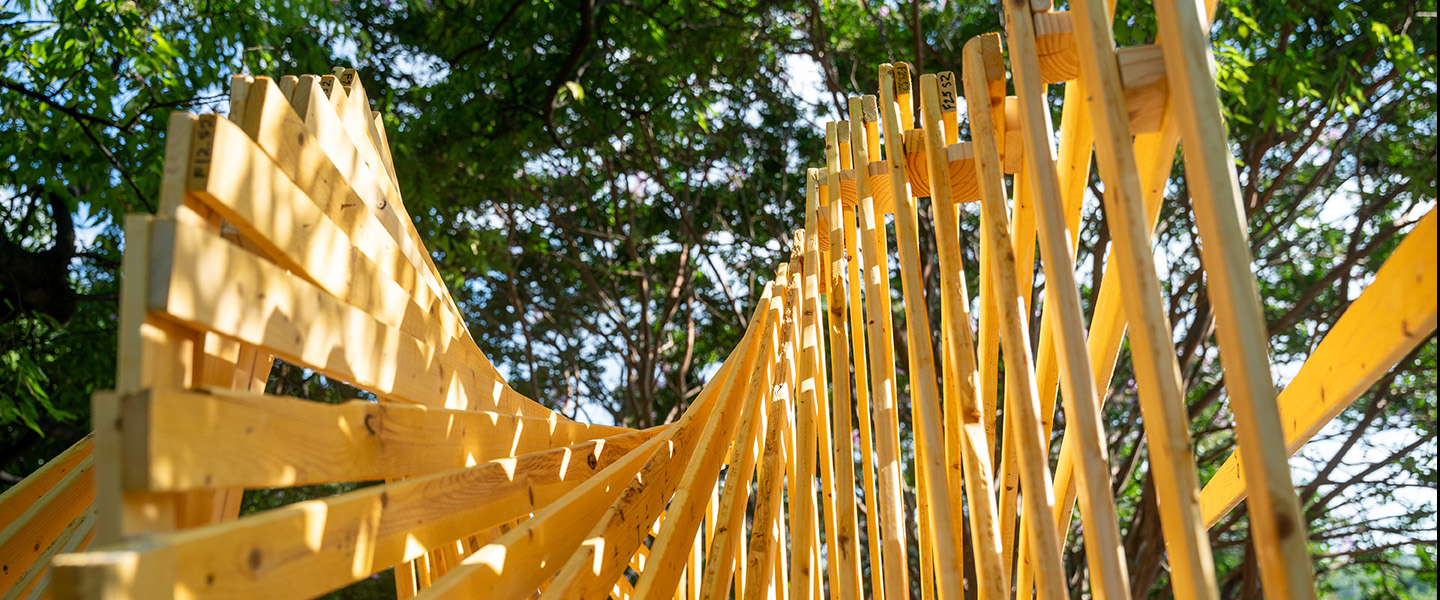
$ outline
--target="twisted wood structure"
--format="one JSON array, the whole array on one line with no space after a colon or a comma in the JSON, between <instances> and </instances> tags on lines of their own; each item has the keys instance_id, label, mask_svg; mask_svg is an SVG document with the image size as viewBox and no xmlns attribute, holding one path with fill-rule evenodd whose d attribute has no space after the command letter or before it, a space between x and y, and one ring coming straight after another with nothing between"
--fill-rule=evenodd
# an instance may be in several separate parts
<instances>
[{"instance_id":1,"label":"twisted wood structure","mask_svg":"<svg viewBox=\"0 0 1440 600\"><path fill-rule=\"evenodd\" d=\"M353 69L320 76L233 79L229 117L177 114L171 119L160 213L127 219L117 390L94 397L95 433L0 498L0 586L5 598L273 598L317 596L393 567L400 597L899 598L911 595L908 562L919 561L923 598L1069 597L1060 553L1078 502L1093 596L1129 599L1127 563L1117 527L1099 405L1128 333L1175 597L1218 596L1206 529L1246 498L1265 591L1276 599L1314 596L1304 523L1285 460L1436 327L1436 217L1433 211L1411 233L1276 398L1236 180L1212 75L1206 31L1215 3L1157 0L1158 44L1115 49L1108 3L1077 0L1068 13L1021 0L1005 2L1008 36L983 35L966 44L961 79L949 72L914 77L905 63L881 65L879 95L849 99L849 120L827 124L825 166L807 170L804 228L795 232L792 256L765 287L741 342L679 421L644 431L574 423L511 389L481 351L405 211L382 125ZM1150 243L1177 147L1183 156L1240 450L1202 487L1195 471L1177 362ZM1105 190L1105 213L1114 243L1092 315L1081 314L1073 253L1093 149ZM377 399L331 405L263 394L275 358L355 385ZM381 479L387 483L236 519L242 489ZM942 339L938 357L927 342L906 344L913 445L900 442L892 272L898 272L906 340ZM938 247L939 291L924 289L916 198L928 198ZM1046 296L1037 341L1027 321L1038 241ZM1047 457L1057 393L1068 421L1057 463ZM1047 85L1065 84L1057 148L1046 104ZM959 219L969 209L981 214L980 239L960 239ZM901 481L914 480L918 514L907 516ZM967 112L971 141L958 141L961 105ZM976 245L979 264L965 264L962 243ZM973 302L964 270L980 271ZM912 517L919 557L907 556ZM1005 47L1015 94L1007 97Z\"/></svg>"}]
</instances>

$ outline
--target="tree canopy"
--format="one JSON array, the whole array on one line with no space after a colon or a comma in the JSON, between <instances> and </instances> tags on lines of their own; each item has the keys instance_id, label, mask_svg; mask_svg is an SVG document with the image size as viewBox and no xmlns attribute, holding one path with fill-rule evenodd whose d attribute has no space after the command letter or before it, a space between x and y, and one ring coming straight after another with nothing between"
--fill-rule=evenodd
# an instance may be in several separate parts
<instances>
[{"instance_id":1,"label":"tree canopy","mask_svg":"<svg viewBox=\"0 0 1440 600\"><path fill-rule=\"evenodd\" d=\"M1004 28L998 4L677 0L456 1L8 0L0 13L0 393L0 477L11 484L87 432L90 393L113 386L122 216L155 210L169 112L224 112L228 76L324 73L333 65L355 65L385 120L406 205L478 341L520 391L576 419L643 427L675 420L738 340L762 280L788 255L788 233L802 222L804 166L822 154L823 122L840 118L844 97L875 92L878 63L906 59L923 72L960 69L960 48L971 36ZM1218 77L1249 219L1254 267L1266 306L1277 385L1283 385L1416 221L1436 203L1436 33L1434 0L1252 3L1225 0L1212 30ZM1410 597L1435 591L1436 343L1433 334L1293 461L1323 589L1344 596ZM1230 418L1183 171L1176 163L1156 243L1185 381L1202 481L1234 450ZM1164 593L1166 576L1133 379L1122 356L1106 408L1112 465L1135 589ZM1211 531L1225 596L1260 597L1242 509ZM1077 255L1086 297L1097 289L1109 240L1099 200L1104 191L1095 170ZM332 402L356 396L353 388L281 363L271 377L271 389ZM1116 9L1120 45L1153 43L1156 29L1149 3L1122 0ZM252 492L256 506L334 490ZM961 231L972 252L979 219L969 210ZM1067 564L1082 578L1084 548L1073 542Z\"/></svg>"}]
</instances>

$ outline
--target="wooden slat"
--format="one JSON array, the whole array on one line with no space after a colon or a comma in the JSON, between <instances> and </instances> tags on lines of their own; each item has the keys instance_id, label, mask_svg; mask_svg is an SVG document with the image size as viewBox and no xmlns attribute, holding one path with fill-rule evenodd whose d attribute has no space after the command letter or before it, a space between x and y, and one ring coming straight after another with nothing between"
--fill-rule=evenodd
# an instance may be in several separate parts
<instances>
[{"instance_id":1,"label":"wooden slat","mask_svg":"<svg viewBox=\"0 0 1440 600\"><path fill-rule=\"evenodd\" d=\"M472 533L532 512L559 498L654 437L656 432L643 431L412 479L276 509L231 522L151 537L145 540L82 555L63 556L56 560L55 578L81 581L100 577L95 571L131 568L148 573L164 588L164 597L246 597L313 596L330 591ZM111 571L123 590L128 590L120 571Z\"/></svg>"},{"instance_id":2,"label":"wooden slat","mask_svg":"<svg viewBox=\"0 0 1440 600\"><path fill-rule=\"evenodd\" d=\"M242 128L296 186L351 238L351 243L405 290L427 319L427 326L440 329L452 339L463 340L457 345L477 367L499 377L490 361L475 347L461 316L437 275L429 271L428 255L414 243L397 242L374 211L359 210L359 206L382 207L399 201L386 195L366 170L357 165L360 161L335 121L339 118L327 103L311 107L304 121L265 78L255 80L248 95L249 108ZM448 340L441 337L442 347L448 346Z\"/></svg>"},{"instance_id":3,"label":"wooden slat","mask_svg":"<svg viewBox=\"0 0 1440 600\"><path fill-rule=\"evenodd\" d=\"M43 598L48 590L50 563L54 556L85 550L93 538L96 514L93 506L79 518L73 520L23 573L13 586L6 591L0 598L7 600L14 598L24 598L28 600Z\"/></svg>"},{"instance_id":4,"label":"wooden slat","mask_svg":"<svg viewBox=\"0 0 1440 600\"><path fill-rule=\"evenodd\" d=\"M178 321L265 348L292 363L309 365L320 372L383 396L391 396L419 404L470 410L492 410L524 413L527 400L494 379L429 348L419 340L326 293L294 275L207 232L170 221L157 221L154 226L149 307Z\"/></svg>"},{"instance_id":5,"label":"wooden slat","mask_svg":"<svg viewBox=\"0 0 1440 600\"><path fill-rule=\"evenodd\" d=\"M28 585L44 570L45 560L57 550L55 546L68 531L72 534L82 521L87 520L95 495L95 482L93 468L96 458L92 453L87 453L77 461L61 467L62 475L20 512L0 526L0 590L15 590ZM31 572L32 566L40 566L37 571Z\"/></svg>"},{"instance_id":6,"label":"wooden slat","mask_svg":"<svg viewBox=\"0 0 1440 600\"><path fill-rule=\"evenodd\" d=\"M733 440L735 431L750 429L747 422L754 422L756 409L764 400L764 392L770 385L769 374L773 357L770 353L778 344L777 319L780 306L774 298L765 319L765 329L757 341L760 347L751 372L741 371L745 379L736 378L734 386L745 389L743 397L728 402L702 437L692 454L666 511L667 517L651 545L651 554L657 568L647 569L636 583L636 593L646 597L673 596L698 531L702 524L708 502L724 462L719 457L725 446ZM742 444L732 455L747 455ZM774 292L768 289L762 298L770 298ZM738 483L748 485L748 478Z\"/></svg>"},{"instance_id":7,"label":"wooden slat","mask_svg":"<svg viewBox=\"0 0 1440 600\"><path fill-rule=\"evenodd\" d=\"M751 535L748 543L744 585L736 587L736 597L760 598L766 595L764 591L773 580L771 574L783 564L784 544L782 493L785 460L783 434L787 417L784 398L778 395L771 399L769 428L766 435L764 460L760 467ZM705 595L704 598L725 598L724 594L717 590L717 595Z\"/></svg>"},{"instance_id":8,"label":"wooden slat","mask_svg":"<svg viewBox=\"0 0 1440 600\"><path fill-rule=\"evenodd\" d=\"M996 320L1002 323L1007 333L1000 340L1006 344L1007 354L1015 360L1018 373L1011 381L1023 387L1015 395L1014 405L1006 409L1016 412L1014 433L1021 470L1021 480L1027 491L1024 495L1025 508L1032 521L1026 532L1038 548L1049 550L1038 552L1039 598L1056 599L1068 596L1059 554L1057 529L1050 511L1054 502L1045 447L1039 436L1039 402L1034 390L1035 385L1028 340L1028 331L1020 325L1019 309L1022 305L1015 281L1014 250L1008 239L1009 226L1004 203L1004 186L994 129L993 108L987 99L991 91L986 71L985 44L998 49L998 36L991 34L968 41L964 49L965 78L964 82L977 167L980 173L982 217L988 224L992 236L984 242L992 246L990 255L1000 267L993 269L996 296L1006 298L997 302Z\"/></svg>"},{"instance_id":9,"label":"wooden slat","mask_svg":"<svg viewBox=\"0 0 1440 600\"><path fill-rule=\"evenodd\" d=\"M839 135L841 128L848 130L848 124L832 122L826 128L826 155L830 197L826 205L818 210L828 214L829 236L834 241L828 251L829 279L825 283L827 296L832 424L832 449L835 472L834 486L837 530L828 542L832 562L837 563L840 584L831 593L843 599L863 597L859 557L857 505L860 499L854 497L855 484L850 355L847 297L845 286L848 264L844 242L847 230L843 204L839 199L838 178L841 165ZM870 458L867 452L863 459L868 463Z\"/></svg>"},{"instance_id":10,"label":"wooden slat","mask_svg":"<svg viewBox=\"0 0 1440 600\"><path fill-rule=\"evenodd\" d=\"M343 98L343 88L332 98L323 91L320 78L307 75L299 79L291 104L309 132L313 135L323 151L378 221L416 271L428 275L422 278L438 298L444 299L445 309L458 317L459 313L430 257L408 217L400 217L404 209L399 192L382 172L373 167L379 161L368 144L355 145L341 114L337 112L337 102ZM488 360L477 366L494 371Z\"/></svg>"},{"instance_id":11,"label":"wooden slat","mask_svg":"<svg viewBox=\"0 0 1440 600\"><path fill-rule=\"evenodd\" d=\"M4 491L0 496L0 523L13 523L39 499L46 494L60 481L73 471L80 462L92 454L94 447L94 433L87 435L56 456L50 459L42 466L24 479ZM0 538L0 546L5 543Z\"/></svg>"},{"instance_id":12,"label":"wooden slat","mask_svg":"<svg viewBox=\"0 0 1440 600\"><path fill-rule=\"evenodd\" d=\"M1292 455L1403 358L1436 330L1437 213L1434 207L1405 237L1377 273L1375 279L1337 320L1277 398L1287 451ZM1211 526L1248 495L1241 453L1236 452L1225 461L1202 489L1199 500L1205 526Z\"/></svg>"},{"instance_id":13,"label":"wooden slat","mask_svg":"<svg viewBox=\"0 0 1440 600\"><path fill-rule=\"evenodd\" d=\"M686 469L697 450L704 452L713 447L714 440L729 440L738 418L748 378L752 376L762 347L772 303L771 285L767 287L751 320L752 325L737 350L739 361L722 382L712 382L711 387L718 388L715 410L699 419L677 426L673 441L674 455L652 457L635 480L586 535L588 541L572 554L551 583L549 593L568 598L588 598L603 594L608 585L624 570L626 556L644 540L643 527L636 527L642 521L647 525L666 505L683 481L699 477Z\"/></svg>"},{"instance_id":14,"label":"wooden slat","mask_svg":"<svg viewBox=\"0 0 1440 600\"><path fill-rule=\"evenodd\" d=\"M803 314L804 308L804 231L796 230L793 234L789 266L785 273L789 281L785 304L790 366L790 394L792 415L788 480L790 544L789 576L793 578L790 600L815 599L814 591L820 583L820 566L817 548L819 543L818 508L814 487L816 467L813 400L813 363L803 354L804 336Z\"/></svg>"},{"instance_id":15,"label":"wooden slat","mask_svg":"<svg viewBox=\"0 0 1440 600\"><path fill-rule=\"evenodd\" d=\"M843 236L845 254L847 258L846 272L851 350L851 361L854 373L855 407L861 447L862 470L870 579L869 597L884 598L883 563L879 530L878 499L876 488L875 458L872 439L872 411L870 402L868 358L865 343L866 330L863 312L862 296L861 261L858 254L857 212L854 207L846 206L840 225L844 230L834 235ZM851 166L857 155L849 140L863 140L864 132L861 125L853 121L842 121L838 151L842 170Z\"/></svg>"},{"instance_id":16,"label":"wooden slat","mask_svg":"<svg viewBox=\"0 0 1440 600\"><path fill-rule=\"evenodd\" d=\"M747 414L742 416L740 446L743 451L733 452L728 465L724 490L707 526L709 541L705 555L703 575L698 591L700 598L722 598L728 596L733 578L737 588L744 589L744 568L737 564L745 559L741 557L746 513L750 492L750 483L761 457L777 450L771 446L779 442L769 438L767 432L774 428L769 422L776 417L768 412L772 401L770 392L780 365L778 332L770 342L768 367L764 374L765 386L756 407L747 407ZM757 491L757 520L760 503L765 502L764 495ZM762 477L761 490L767 489Z\"/></svg>"},{"instance_id":17,"label":"wooden slat","mask_svg":"<svg viewBox=\"0 0 1440 600\"><path fill-rule=\"evenodd\" d=\"M1041 254L1046 276L1046 303L1055 306L1054 322L1061 377L1060 382L1069 431L1078 437L1080 506L1085 521L1086 556L1093 593L1099 598L1124 598L1130 596L1128 576L1109 478L1107 448L1097 395L1085 346L1086 332L1069 242L1056 165L1052 160L1050 119L1036 53L1032 16L1021 7L1008 6L1007 15L1011 63L1019 107L1029 181L1035 196Z\"/></svg>"},{"instance_id":18,"label":"wooden slat","mask_svg":"<svg viewBox=\"0 0 1440 600\"><path fill-rule=\"evenodd\" d=\"M465 467L496 459L531 453L624 434L631 430L491 412L450 410L421 406L353 401L335 405L290 398L214 389L198 392L164 390L128 395L124 401L126 447L144 449L126 465L126 489L149 491L180 491L202 488L235 486L262 488L337 482L391 479Z\"/></svg>"},{"instance_id":19,"label":"wooden slat","mask_svg":"<svg viewBox=\"0 0 1440 600\"><path fill-rule=\"evenodd\" d=\"M946 331L941 340L945 347L944 380L948 383L946 395L948 446L957 446L952 450L964 471L963 480L968 500L977 595L982 600L998 600L1006 596L1008 582L1004 580L995 499L992 487L991 453L977 401L978 394L975 349L968 308L969 303L957 229L947 225L956 222L958 209L943 196L949 192L937 184L945 170L938 153L949 130L941 132L942 96L934 76L923 75L920 82L925 141L934 157L927 166L931 178L936 181L937 196L932 197L939 254L942 325ZM957 501L954 506L952 519L958 519L962 512ZM952 489L951 496L958 499L960 494Z\"/></svg>"},{"instance_id":20,"label":"wooden slat","mask_svg":"<svg viewBox=\"0 0 1440 600\"><path fill-rule=\"evenodd\" d=\"M1243 464L1248 482L1250 526L1264 589L1268 596L1280 598L1315 598L1306 526L1291 478L1269 362L1267 328L1255 277L1234 159L1231 154L1211 67L1213 59L1209 46L1209 29L1195 0L1164 0L1155 2L1159 39L1183 145L1187 184L1201 241L1201 258L1210 297L1225 300L1215 303L1216 332L1239 449L1249 458Z\"/></svg>"},{"instance_id":21,"label":"wooden slat","mask_svg":"<svg viewBox=\"0 0 1440 600\"><path fill-rule=\"evenodd\" d=\"M958 598L964 595L961 581L962 561L958 555L963 533L955 529L954 513L944 478L947 471L944 458L943 414L941 410L936 367L930 343L931 335L924 287L921 272L916 201L903 181L896 180L892 185L896 204L896 244L900 258L902 295L905 303L907 339L916 342L908 344L910 384L914 425L916 430L915 455L918 492L925 495L929 505L917 517L918 521L928 524L930 548L921 547L922 553L929 551L934 562L936 595L940 598ZM880 68L881 101L886 137L893 144L886 158L892 170L897 173L906 171L904 144L894 144L902 135L896 109L896 73L882 64Z\"/></svg>"},{"instance_id":22,"label":"wooden slat","mask_svg":"<svg viewBox=\"0 0 1440 600\"><path fill-rule=\"evenodd\" d=\"M826 370L825 354L824 315L820 298L829 288L825 266L828 262L823 257L817 233L822 226L820 220L822 203L818 192L822 169L808 169L806 179L815 182L816 194L807 193L804 247L804 270L801 311L802 345L802 358L810 362L808 387L812 396L810 404L814 426L813 432L820 483L819 500L821 511L818 515L824 527L826 545L832 549L825 562L827 579L833 594L839 594L841 573L839 561L832 551L840 535L837 514L837 502L830 422L830 412L827 408L827 391L831 388ZM817 566L821 557L819 537L817 533L815 548ZM802 382L801 395L803 400L807 384Z\"/></svg>"},{"instance_id":23,"label":"wooden slat","mask_svg":"<svg viewBox=\"0 0 1440 600\"><path fill-rule=\"evenodd\" d=\"M466 559L444 579L417 596L421 598L468 598L484 595L503 598L527 595L546 582L586 538L597 522L607 514L607 509L635 480L652 460L674 460L685 449L678 438L683 435L695 435L693 424L714 410L724 382L743 360L744 350L759 319L753 319L744 340L723 364L711 382L676 424L558 500L535 512L534 516Z\"/></svg>"},{"instance_id":24,"label":"wooden slat","mask_svg":"<svg viewBox=\"0 0 1440 600\"><path fill-rule=\"evenodd\" d=\"M883 545L884 586L887 598L907 595L909 590L904 509L901 493L901 473L891 307L888 259L882 213L878 213L866 182L859 190L860 206L858 213L860 224L859 236L864 275L872 401L878 460L878 483L881 537ZM849 103L851 123L865 123L866 145L852 144L855 164L869 164L871 158L878 156L878 131L874 145L870 143L870 125L878 120L878 113L862 99L852 98ZM877 155L868 154L872 145L876 147Z\"/></svg>"},{"instance_id":25,"label":"wooden slat","mask_svg":"<svg viewBox=\"0 0 1440 600\"><path fill-rule=\"evenodd\" d=\"M1200 517L1198 476L1192 456L1184 389L1150 243L1129 120L1125 114L1119 62L1108 57L1115 51L1108 12L1100 0L1079 0L1071 5L1076 24L1075 38L1080 46L1081 76L1092 95L1088 104L1095 131L1095 153L1105 187L1106 216L1113 241L1111 255L1122 281L1125 312L1131 322L1131 356L1139 390L1139 401L1149 444L1148 450L1175 597L1186 599L1213 599L1219 597L1208 535ZM1092 380L1089 371L1082 377Z\"/></svg>"}]
</instances>

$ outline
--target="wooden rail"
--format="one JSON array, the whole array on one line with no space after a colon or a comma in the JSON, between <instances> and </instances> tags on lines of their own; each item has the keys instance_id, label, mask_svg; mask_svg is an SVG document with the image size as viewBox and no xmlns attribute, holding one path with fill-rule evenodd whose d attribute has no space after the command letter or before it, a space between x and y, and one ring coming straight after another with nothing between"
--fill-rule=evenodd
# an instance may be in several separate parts
<instances>
[{"instance_id":1,"label":"wooden rail","mask_svg":"<svg viewBox=\"0 0 1440 600\"><path fill-rule=\"evenodd\" d=\"M279 79L235 77L228 116L176 114L170 121L159 214L127 218L117 389L94 396L95 432L0 497L0 589L7 598L309 597L394 568L398 597L904 598L918 585L922 598L1069 597L1061 553L1077 499L1084 527L1090 591L1099 599L1131 596L1111 493L1100 403L1128 331L1176 598L1215 598L1218 594L1206 529L1248 496L1263 585L1272 597L1313 597L1305 529L1285 460L1436 329L1436 213L1424 217L1277 397L1272 389L1256 289L1205 40L1214 2L1157 1L1158 44L1115 49L1110 2L1079 0L1063 13L1041 2L1005 4L1008 36L979 36L965 45L963 71L917 75L904 63L880 65L878 93L849 99L847 120L826 124L824 166L805 171L804 226L795 232L791 258L766 285L742 340L677 422L641 431L572 422L508 386L473 338L405 209L383 128L354 69ZM1196 473L1176 359L1150 245L1176 148L1182 143L1240 447L1203 488ZM1072 255L1094 148L1114 244L1092 315L1082 314ZM263 393L276 358L358 387L378 399L329 405ZM237 518L240 490L350 481L384 484ZM902 445L895 319L904 325L912 446ZM1027 322L1037 244L1045 268L1046 300L1036 341ZM937 233L939 293L922 278L921 217ZM1057 391L1070 422L1055 465L1047 457ZM1053 84L1065 85L1058 145L1045 99ZM961 240L958 227L966 209L980 214L979 240ZM906 515L905 480L914 481L916 515ZM958 139L963 94L972 139ZM967 290L966 269L978 270L980 289ZM977 245L978 264L965 264L966 243ZM891 249L898 258L899 290L892 281ZM1016 95L1006 96L1008 61Z\"/></svg>"}]
</instances>

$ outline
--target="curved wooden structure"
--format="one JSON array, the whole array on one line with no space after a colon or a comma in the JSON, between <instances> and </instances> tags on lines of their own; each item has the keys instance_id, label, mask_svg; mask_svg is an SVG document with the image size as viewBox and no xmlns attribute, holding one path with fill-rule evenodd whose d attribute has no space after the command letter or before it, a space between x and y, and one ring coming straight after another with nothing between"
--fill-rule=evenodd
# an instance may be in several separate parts
<instances>
[{"instance_id":1,"label":"curved wooden structure","mask_svg":"<svg viewBox=\"0 0 1440 600\"><path fill-rule=\"evenodd\" d=\"M0 587L6 598L310 597L394 567L400 597L907 597L910 561L919 561L923 597L1069 597L1060 552L1078 501L1092 591L1099 598L1130 598L1098 409L1124 340L1129 335L1176 597L1217 597L1206 529L1246 497L1266 594L1279 599L1313 597L1305 528L1285 460L1436 327L1436 217L1433 211L1411 233L1278 397L1271 386L1264 325L1205 35L1212 7L1179 0L1156 2L1161 41L1151 46L1115 49L1108 5L1092 0L1060 13L1035 0L1006 3L1008 39L981 35L964 48L963 78L948 72L913 77L905 63L881 65L879 95L850 99L850 120L827 125L825 166L806 172L805 227L795 232L792 257L765 287L743 339L690 408L676 423L641 431L574 423L509 387L473 339L404 208L381 125L353 69L320 76L233 79L229 117L176 114L170 123L160 215L127 219L118 390L94 397L95 433L0 498ZM1201 488L1194 468L1180 380L1150 244L1177 145L1183 152L1241 453ZM1082 315L1072 256L1093 147L1114 245L1092 316ZM274 358L350 383L374 397L334 406L263 394ZM240 490L346 481L381 481L385 484L237 518ZM925 342L906 347L914 445L900 445L892 272L898 272L907 340L942 339L938 357ZM921 275L917 197L928 197L937 238L940 288L926 291ZM1048 289L1037 341L1027 321L1037 241ZM908 471L916 484L918 557L910 557L901 481ZM1057 464L1046 453L1058 389L1069 422ZM1065 83L1057 149L1044 95ZM966 209L981 213L980 239L960 240L958 222ZM972 140L957 139L962 94ZM964 264L961 244L978 244L980 264ZM979 290L967 290L965 269L979 269ZM1006 96L1005 46L1016 95ZM1004 420L996 422L1002 363Z\"/></svg>"}]
</instances>

